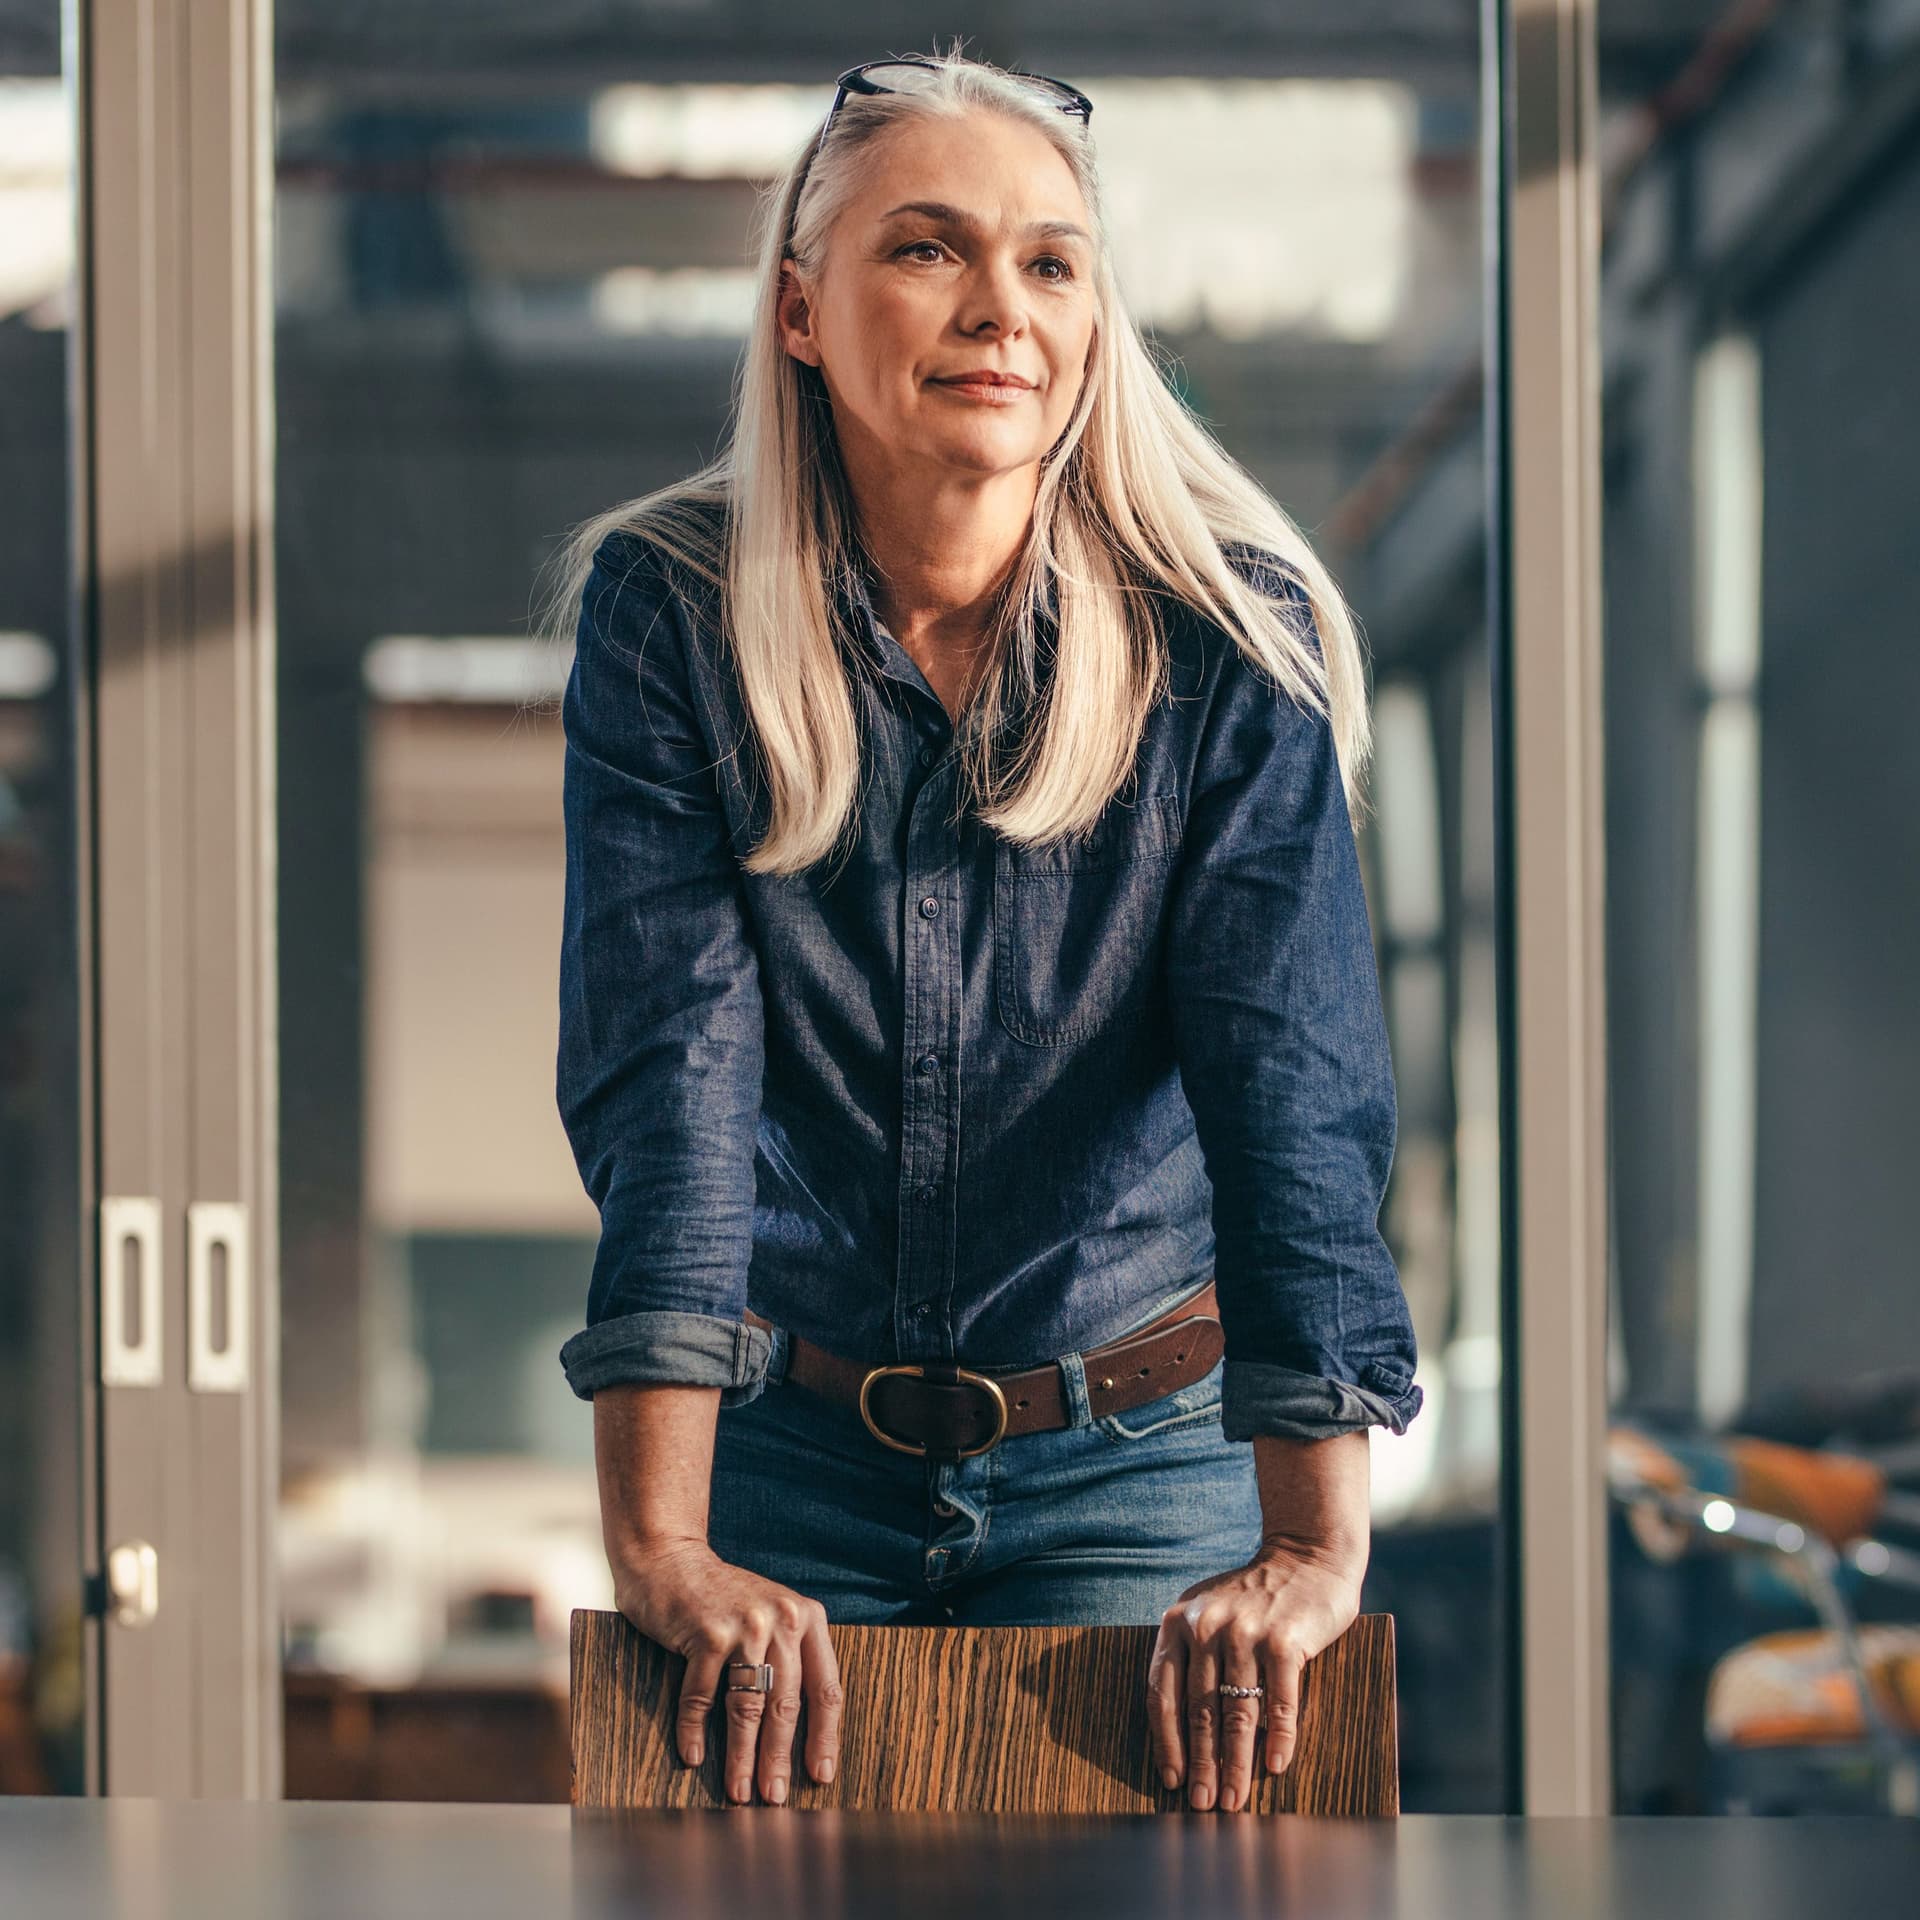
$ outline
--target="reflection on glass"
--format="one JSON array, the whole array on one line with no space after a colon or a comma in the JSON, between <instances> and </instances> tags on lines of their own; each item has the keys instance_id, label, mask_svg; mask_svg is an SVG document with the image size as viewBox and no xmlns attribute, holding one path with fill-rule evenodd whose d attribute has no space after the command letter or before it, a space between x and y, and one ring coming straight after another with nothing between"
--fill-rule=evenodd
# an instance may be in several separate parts
<instances>
[{"instance_id":1,"label":"reflection on glass","mask_svg":"<svg viewBox=\"0 0 1920 1920\"><path fill-rule=\"evenodd\" d=\"M1909 80L1920 53L1920 14L1900 6L1847 14L1791 4L1650 35L1601 11L1606 149L1604 270L1610 1025L1616 1250L1612 1574L1617 1802L1623 1811L1920 1811L1920 1291L1912 1280L1910 1111L1920 1067L1920 844L1909 718L1920 681L1910 616L1920 572L1905 514L1919 462L1920 158Z\"/></svg>"},{"instance_id":2,"label":"reflection on glass","mask_svg":"<svg viewBox=\"0 0 1920 1920\"><path fill-rule=\"evenodd\" d=\"M567 1608L608 1605L586 1412L566 1391L554 1354L579 1321L596 1228L554 1109L555 979L562 879L556 689L568 665L529 643L534 581L558 534L595 510L695 468L718 441L749 304L748 225L773 170L818 130L836 71L756 42L747 79L729 53L635 33L626 58L566 61L561 20L491 48L473 21L438 46L391 22L382 58L408 53L408 90L285 38L279 55L278 336L284 1508L289 1792L498 1796L527 1775L526 1703L564 1693ZM1404 1805L1493 1809L1501 1798L1495 1564L1499 1360L1490 745L1483 595L1478 41L1469 17L1434 6L1416 38L1342 74L1272 38L1258 60L1182 20L1117 74L1097 39L1050 68L1100 90L1096 127L1123 283L1187 401L1309 532L1365 622L1381 730L1365 859L1402 1097L1400 1142L1385 1224L1415 1315L1428 1409L1403 1437L1373 1432L1377 1533L1366 1606L1399 1616ZM539 75L592 74L576 92Z\"/></svg>"},{"instance_id":3,"label":"reflection on glass","mask_svg":"<svg viewBox=\"0 0 1920 1920\"><path fill-rule=\"evenodd\" d=\"M0 1794L79 1793L84 1787L81 1573L79 1144L74 860L76 856L69 599L67 331L73 304L73 130L59 64L59 7L17 8L0 51L0 557ZM23 48L44 50L42 67Z\"/></svg>"}]
</instances>

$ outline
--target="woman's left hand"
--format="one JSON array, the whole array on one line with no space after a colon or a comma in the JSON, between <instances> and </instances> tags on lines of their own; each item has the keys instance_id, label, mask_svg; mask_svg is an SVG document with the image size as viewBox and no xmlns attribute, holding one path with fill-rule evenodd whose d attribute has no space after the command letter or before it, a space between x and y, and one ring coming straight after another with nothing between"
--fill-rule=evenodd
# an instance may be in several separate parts
<instances>
[{"instance_id":1,"label":"woman's left hand","mask_svg":"<svg viewBox=\"0 0 1920 1920\"><path fill-rule=\"evenodd\" d=\"M1292 1761L1296 1740L1302 1670L1306 1663L1341 1635L1358 1616L1367 1552L1269 1540L1248 1565L1206 1579L1186 1589L1163 1614L1149 1669L1149 1718L1155 1765L1169 1789L1190 1773L1190 1805L1196 1809L1243 1809L1251 1798L1256 1733L1264 1726L1267 1766L1278 1774ZM1221 1683L1265 1687L1263 1696L1220 1695Z\"/></svg>"}]
</instances>

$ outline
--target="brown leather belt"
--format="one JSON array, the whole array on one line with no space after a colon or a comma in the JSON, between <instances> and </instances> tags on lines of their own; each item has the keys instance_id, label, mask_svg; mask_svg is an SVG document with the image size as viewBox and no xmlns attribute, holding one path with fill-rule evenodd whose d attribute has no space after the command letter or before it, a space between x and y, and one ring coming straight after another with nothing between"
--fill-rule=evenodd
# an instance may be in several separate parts
<instances>
[{"instance_id":1,"label":"brown leather belt","mask_svg":"<svg viewBox=\"0 0 1920 1920\"><path fill-rule=\"evenodd\" d=\"M1064 1373L1058 1361L1023 1370L986 1372L937 1362L869 1366L843 1358L791 1332L784 1378L830 1400L857 1408L876 1439L896 1450L945 1462L986 1452L1005 1438L1071 1426ZM1203 1378L1223 1356L1224 1340L1211 1278L1201 1291L1133 1333L1082 1354L1089 1404L1095 1417L1127 1410ZM764 1329L773 1324L749 1309L745 1319Z\"/></svg>"}]
</instances>

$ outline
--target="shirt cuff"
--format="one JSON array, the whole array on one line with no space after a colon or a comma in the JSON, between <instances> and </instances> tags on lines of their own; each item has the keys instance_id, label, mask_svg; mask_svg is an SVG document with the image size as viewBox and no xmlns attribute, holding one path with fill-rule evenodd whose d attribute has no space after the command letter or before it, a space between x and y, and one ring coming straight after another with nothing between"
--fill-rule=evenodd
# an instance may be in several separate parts
<instances>
[{"instance_id":1,"label":"shirt cuff","mask_svg":"<svg viewBox=\"0 0 1920 1920\"><path fill-rule=\"evenodd\" d=\"M680 1310L645 1310L605 1320L576 1334L561 1347L560 1358L569 1386L578 1397L589 1401L601 1387L633 1383L721 1387L720 1405L726 1409L755 1399L764 1387L771 1356L771 1332L745 1322Z\"/></svg>"},{"instance_id":2,"label":"shirt cuff","mask_svg":"<svg viewBox=\"0 0 1920 1920\"><path fill-rule=\"evenodd\" d=\"M1362 1386L1300 1372L1273 1363L1227 1359L1223 1366L1222 1431L1228 1441L1249 1441L1262 1434L1302 1439L1320 1439L1378 1424L1401 1434L1422 1406L1423 1389L1382 1370L1372 1371L1374 1386Z\"/></svg>"}]
</instances>

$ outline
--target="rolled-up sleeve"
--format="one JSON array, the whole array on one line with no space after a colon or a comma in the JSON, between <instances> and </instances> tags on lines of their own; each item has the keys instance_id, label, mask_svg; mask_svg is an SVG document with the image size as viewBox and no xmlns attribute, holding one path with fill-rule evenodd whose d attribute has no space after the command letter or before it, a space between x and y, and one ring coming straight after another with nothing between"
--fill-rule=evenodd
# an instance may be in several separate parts
<instances>
[{"instance_id":1,"label":"rolled-up sleeve","mask_svg":"<svg viewBox=\"0 0 1920 1920\"><path fill-rule=\"evenodd\" d=\"M1311 1439L1378 1424L1400 1433L1421 1407L1412 1324L1394 1263L1377 1225L1396 1142L1396 1096L1363 881L1330 723L1306 711L1229 641L1216 696L1200 743L1170 911L1167 978L1181 1074L1212 1185L1216 1284L1225 1339L1222 1430L1233 1441L1269 1434ZM1262 583L1296 602L1303 631L1312 627L1307 596L1288 576Z\"/></svg>"},{"instance_id":2,"label":"rolled-up sleeve","mask_svg":"<svg viewBox=\"0 0 1920 1920\"><path fill-rule=\"evenodd\" d=\"M565 890L560 962L557 1103L581 1178L601 1217L584 1325L559 1354L571 1390L587 1400L601 1387L630 1382L720 1386L726 1406L754 1397L765 1379L770 1336L744 1322L755 1191L754 1161L764 1065L764 1018L758 969L712 750L701 728L684 621L656 550L633 534L612 534L599 548L581 600L574 660L563 698Z\"/></svg>"}]
</instances>

